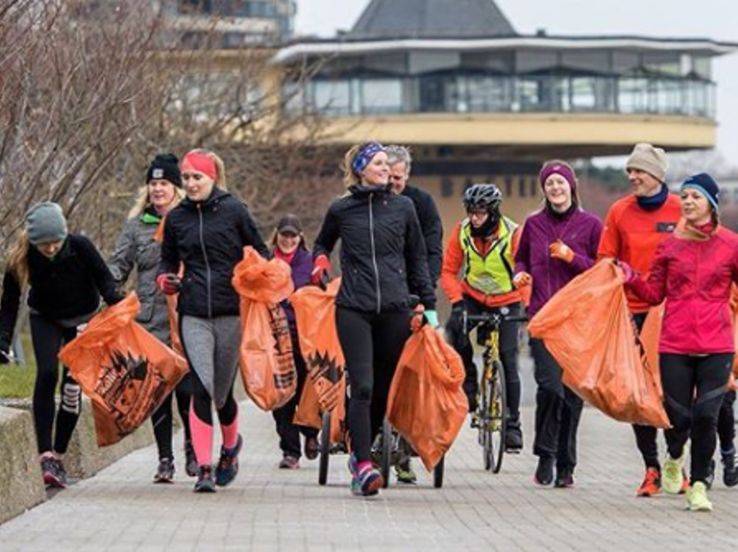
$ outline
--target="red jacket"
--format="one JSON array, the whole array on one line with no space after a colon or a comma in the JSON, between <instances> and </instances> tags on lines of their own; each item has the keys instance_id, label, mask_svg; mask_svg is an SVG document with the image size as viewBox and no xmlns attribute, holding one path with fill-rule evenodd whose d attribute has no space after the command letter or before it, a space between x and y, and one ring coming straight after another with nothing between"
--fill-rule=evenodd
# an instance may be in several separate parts
<instances>
[{"instance_id":1,"label":"red jacket","mask_svg":"<svg viewBox=\"0 0 738 552\"><path fill-rule=\"evenodd\" d=\"M731 308L729 304L732 284L738 282L738 235L721 226L712 234L702 239L696 239L683 230L679 229L659 246L647 280L636 278L627 285L640 299L656 306L666 299L659 349L660 353L698 354L733 353L735 349L734 345Z\"/></svg>"}]
</instances>

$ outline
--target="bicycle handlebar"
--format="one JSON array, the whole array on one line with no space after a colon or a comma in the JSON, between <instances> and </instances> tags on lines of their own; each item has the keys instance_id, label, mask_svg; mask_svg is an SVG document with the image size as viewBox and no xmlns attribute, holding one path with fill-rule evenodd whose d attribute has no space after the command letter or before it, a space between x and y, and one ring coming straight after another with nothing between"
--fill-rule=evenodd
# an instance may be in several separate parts
<instances>
[{"instance_id":1,"label":"bicycle handlebar","mask_svg":"<svg viewBox=\"0 0 738 552\"><path fill-rule=\"evenodd\" d=\"M479 315L467 314L466 312L464 317L466 323L472 322L473 323L489 323L497 327L503 322L527 322L529 318L525 315L509 315L503 312L487 312Z\"/></svg>"}]
</instances>

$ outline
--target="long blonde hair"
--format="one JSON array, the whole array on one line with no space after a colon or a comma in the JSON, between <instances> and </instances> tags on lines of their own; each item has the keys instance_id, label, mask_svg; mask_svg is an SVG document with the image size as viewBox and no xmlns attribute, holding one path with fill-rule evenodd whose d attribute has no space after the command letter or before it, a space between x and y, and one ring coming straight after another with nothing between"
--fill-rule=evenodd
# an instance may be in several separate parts
<instances>
[{"instance_id":1,"label":"long blonde hair","mask_svg":"<svg viewBox=\"0 0 738 552\"><path fill-rule=\"evenodd\" d=\"M28 254L30 246L30 242L27 233L24 229L19 235L16 241L10 250L8 257L8 269L13 273L21 288L25 287L29 281Z\"/></svg>"},{"instance_id":2,"label":"long blonde hair","mask_svg":"<svg viewBox=\"0 0 738 552\"><path fill-rule=\"evenodd\" d=\"M148 183L139 189L138 194L133 205L128 214L128 218L131 219L139 217L150 205L150 199L148 187ZM172 208L176 207L183 198L184 200L185 194L181 187L174 186L175 195L172 204Z\"/></svg>"},{"instance_id":3,"label":"long blonde hair","mask_svg":"<svg viewBox=\"0 0 738 552\"><path fill-rule=\"evenodd\" d=\"M343 173L343 181L346 188L356 185L361 184L361 177L354 172L352 166L354 159L358 153L368 142L367 143L359 144L353 146L345 153L344 158L340 166Z\"/></svg>"},{"instance_id":4,"label":"long blonde hair","mask_svg":"<svg viewBox=\"0 0 738 552\"><path fill-rule=\"evenodd\" d=\"M215 186L227 192L227 186L225 165L222 159L217 154L212 151L207 149L196 148L187 153L196 153L205 155L213 160L217 169L217 178L215 182Z\"/></svg>"}]
</instances>

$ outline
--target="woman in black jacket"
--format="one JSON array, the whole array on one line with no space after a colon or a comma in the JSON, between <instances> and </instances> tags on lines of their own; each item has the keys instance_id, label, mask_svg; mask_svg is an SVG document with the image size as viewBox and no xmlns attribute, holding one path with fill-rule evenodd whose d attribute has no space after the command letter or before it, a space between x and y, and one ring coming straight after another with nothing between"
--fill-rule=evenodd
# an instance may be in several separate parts
<instances>
[{"instance_id":1,"label":"woman in black jacket","mask_svg":"<svg viewBox=\"0 0 738 552\"><path fill-rule=\"evenodd\" d=\"M237 404L233 396L233 386L237 371L241 332L238 296L231 283L234 267L243 258L243 246L251 245L263 256L268 257L269 253L246 206L225 190L225 173L223 162L214 153L204 150L193 150L184 156L180 164L182 181L187 197L166 216L157 283L165 294L179 293L178 306L182 344L192 371L192 402L189 419L193 445L198 464L198 477L194 492L215 492L215 485L226 486L235 478L238 470L238 454L242 445L237 422ZM213 438L212 401L216 405L223 441L220 458L213 478L212 467L212 442ZM181 281L177 275L181 264L185 267Z\"/></svg>"},{"instance_id":2,"label":"woman in black jacket","mask_svg":"<svg viewBox=\"0 0 738 552\"><path fill-rule=\"evenodd\" d=\"M64 488L68 480L62 461L80 413L80 388L64 366L62 373L59 409L55 417L55 392L59 380L58 365L58 353L62 346L76 337L77 327L89 321L98 309L101 293L108 306L117 303L122 297L118 294L114 280L104 261L95 247L85 236L68 234L66 221L58 204L45 201L32 207L26 215L23 233L10 253L6 272L3 281L3 293L0 305L0 363L8 363L10 346L17 319L23 287L29 286L30 325L37 370L33 396L33 413L43 478L47 485ZM56 429L52 445L52 433L55 419Z\"/></svg>"},{"instance_id":3,"label":"woman in black jacket","mask_svg":"<svg viewBox=\"0 0 738 552\"><path fill-rule=\"evenodd\" d=\"M349 462L352 479L352 492L366 496L376 494L383 483L382 476L370 462L370 443L381 427L390 384L400 354L410 332L409 296L412 292L420 297L430 323L436 327L435 296L429 279L425 245L412 201L406 197L394 194L388 184L389 168L385 149L375 141L350 148L346 155L344 169L348 193L334 202L328 210L314 248L313 283L320 283L330 268L329 255L340 238L342 282L336 301L336 321L339 338L345 357L351 391L348 416L353 452Z\"/></svg>"}]
</instances>

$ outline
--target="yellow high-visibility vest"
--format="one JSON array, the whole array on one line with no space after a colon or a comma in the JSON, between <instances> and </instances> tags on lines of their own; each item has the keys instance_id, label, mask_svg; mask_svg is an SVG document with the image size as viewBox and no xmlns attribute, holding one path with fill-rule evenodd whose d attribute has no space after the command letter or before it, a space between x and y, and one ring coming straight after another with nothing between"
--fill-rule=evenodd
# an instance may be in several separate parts
<instances>
[{"instance_id":1,"label":"yellow high-visibility vest","mask_svg":"<svg viewBox=\"0 0 738 552\"><path fill-rule=\"evenodd\" d=\"M460 245L464 255L463 271L464 279L472 288L487 295L496 295L508 293L513 291L514 261L512 249L512 237L517 226L515 222L503 216L499 226L499 234L494 240L486 255L482 255L476 248L471 232L471 224L468 218L463 221L459 235Z\"/></svg>"}]
</instances>

